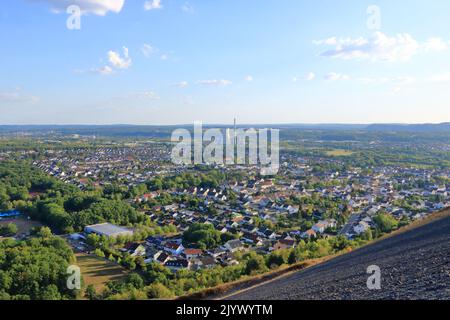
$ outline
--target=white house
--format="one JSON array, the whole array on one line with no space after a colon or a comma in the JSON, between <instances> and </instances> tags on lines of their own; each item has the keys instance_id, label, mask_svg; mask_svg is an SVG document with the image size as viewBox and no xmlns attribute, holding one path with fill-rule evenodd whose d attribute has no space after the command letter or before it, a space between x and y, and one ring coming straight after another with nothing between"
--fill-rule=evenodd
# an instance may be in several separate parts
<instances>
[{"instance_id":1,"label":"white house","mask_svg":"<svg viewBox=\"0 0 450 320\"><path fill-rule=\"evenodd\" d=\"M370 229L370 227L368 223L364 221L360 221L353 229L354 229L355 233L359 235L360 234L364 233L366 230Z\"/></svg>"}]
</instances>

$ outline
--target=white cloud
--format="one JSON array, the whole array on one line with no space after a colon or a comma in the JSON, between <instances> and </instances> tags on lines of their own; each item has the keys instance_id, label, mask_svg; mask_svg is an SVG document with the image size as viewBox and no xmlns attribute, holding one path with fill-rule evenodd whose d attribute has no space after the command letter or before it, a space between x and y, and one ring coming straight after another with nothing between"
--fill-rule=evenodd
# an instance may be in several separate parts
<instances>
[{"instance_id":1,"label":"white cloud","mask_svg":"<svg viewBox=\"0 0 450 320\"><path fill-rule=\"evenodd\" d=\"M183 98L182 96L181 103L184 105L191 106L195 104L195 102L192 96L184 96Z\"/></svg>"},{"instance_id":2,"label":"white cloud","mask_svg":"<svg viewBox=\"0 0 450 320\"><path fill-rule=\"evenodd\" d=\"M427 52L441 52L447 50L448 46L448 45L443 39L436 37L435 37L427 40L423 45L424 50Z\"/></svg>"},{"instance_id":3,"label":"white cloud","mask_svg":"<svg viewBox=\"0 0 450 320\"><path fill-rule=\"evenodd\" d=\"M182 81L173 85L180 88L185 88L189 86L189 83L186 81Z\"/></svg>"},{"instance_id":4,"label":"white cloud","mask_svg":"<svg viewBox=\"0 0 450 320\"><path fill-rule=\"evenodd\" d=\"M292 79L292 82L297 82L298 81L298 77L296 76L295 75Z\"/></svg>"},{"instance_id":5,"label":"white cloud","mask_svg":"<svg viewBox=\"0 0 450 320\"><path fill-rule=\"evenodd\" d=\"M111 75L115 73L115 69L127 69L131 66L132 62L131 58L129 56L129 51L127 47L123 47L123 58L120 53L111 50L107 53L108 57L108 61L111 65L106 65L102 67L97 68L97 67L86 70L75 70L75 73L82 74L88 73L104 75Z\"/></svg>"},{"instance_id":6,"label":"white cloud","mask_svg":"<svg viewBox=\"0 0 450 320\"><path fill-rule=\"evenodd\" d=\"M152 100L158 100L161 98L153 91L143 91L145 92L140 92L131 94L130 93L129 98L141 99Z\"/></svg>"},{"instance_id":7,"label":"white cloud","mask_svg":"<svg viewBox=\"0 0 450 320\"><path fill-rule=\"evenodd\" d=\"M35 103L39 102L40 98L36 96L29 95L22 92L23 91L19 88L14 89L16 90L8 91L0 91L0 102L13 103Z\"/></svg>"},{"instance_id":8,"label":"white cloud","mask_svg":"<svg viewBox=\"0 0 450 320\"><path fill-rule=\"evenodd\" d=\"M89 14L91 13L97 15L102 16L106 15L109 11L119 13L122 9L124 5L125 0L27 0L33 2L45 2L49 4L53 12L57 13L66 12L67 8L72 5L79 6L83 14Z\"/></svg>"},{"instance_id":9,"label":"white cloud","mask_svg":"<svg viewBox=\"0 0 450 320\"><path fill-rule=\"evenodd\" d=\"M440 83L450 83L450 73L445 73L447 74L440 74L429 77L426 80L427 82L439 84Z\"/></svg>"},{"instance_id":10,"label":"white cloud","mask_svg":"<svg viewBox=\"0 0 450 320\"><path fill-rule=\"evenodd\" d=\"M350 76L343 74L336 73L334 72L330 72L324 76L324 79L328 81L332 81L349 80L350 78Z\"/></svg>"},{"instance_id":11,"label":"white cloud","mask_svg":"<svg viewBox=\"0 0 450 320\"><path fill-rule=\"evenodd\" d=\"M203 80L196 82L201 85L216 86L227 86L232 84L232 82L228 80L220 79L222 80Z\"/></svg>"},{"instance_id":12,"label":"white cloud","mask_svg":"<svg viewBox=\"0 0 450 320\"><path fill-rule=\"evenodd\" d=\"M129 56L129 52L128 48L124 47L123 48L123 57L117 52L113 51L109 51L108 54L108 59L111 65L118 69L127 69L131 66L132 62L131 58Z\"/></svg>"},{"instance_id":13,"label":"white cloud","mask_svg":"<svg viewBox=\"0 0 450 320\"><path fill-rule=\"evenodd\" d=\"M75 70L74 72L78 74L88 74L86 73L105 75L110 75L114 74L114 71L110 66L106 65L106 66L98 68L92 68L87 70L79 69Z\"/></svg>"},{"instance_id":14,"label":"white cloud","mask_svg":"<svg viewBox=\"0 0 450 320\"><path fill-rule=\"evenodd\" d=\"M404 76L400 76L396 77L385 77L373 78L369 77L357 78L356 80L361 83L364 84L391 84L399 86L400 85L408 85L416 82L416 80L414 77Z\"/></svg>"},{"instance_id":15,"label":"white cloud","mask_svg":"<svg viewBox=\"0 0 450 320\"><path fill-rule=\"evenodd\" d=\"M192 5L188 2L185 2L182 6L181 8L183 12L188 13L194 13L194 9Z\"/></svg>"},{"instance_id":16,"label":"white cloud","mask_svg":"<svg viewBox=\"0 0 450 320\"><path fill-rule=\"evenodd\" d=\"M305 79L308 81L311 81L315 79L316 75L314 74L316 73L310 72L306 75Z\"/></svg>"},{"instance_id":17,"label":"white cloud","mask_svg":"<svg viewBox=\"0 0 450 320\"><path fill-rule=\"evenodd\" d=\"M141 47L141 52L142 52L144 56L149 57L156 51L154 47L152 45L148 44L143 44L142 49Z\"/></svg>"},{"instance_id":18,"label":"white cloud","mask_svg":"<svg viewBox=\"0 0 450 320\"><path fill-rule=\"evenodd\" d=\"M144 9L148 11L149 10L162 9L163 7L161 3L161 0L149 0L144 2Z\"/></svg>"},{"instance_id":19,"label":"white cloud","mask_svg":"<svg viewBox=\"0 0 450 320\"><path fill-rule=\"evenodd\" d=\"M399 61L407 61L416 54L417 54L420 47L419 43L410 35L406 33L397 34L396 36L390 37L378 31L369 39L361 38L346 38L338 39L335 37L318 41L314 41L315 44L333 46L334 48L321 53L321 56L333 58L346 59L368 59L372 61L388 61L392 62Z\"/></svg>"},{"instance_id":20,"label":"white cloud","mask_svg":"<svg viewBox=\"0 0 450 320\"><path fill-rule=\"evenodd\" d=\"M104 75L109 75L114 73L113 69L109 66L104 66L104 67L96 69L91 69L91 71Z\"/></svg>"},{"instance_id":21,"label":"white cloud","mask_svg":"<svg viewBox=\"0 0 450 320\"><path fill-rule=\"evenodd\" d=\"M252 82L254 80L253 76L249 75L248 74L245 78L245 81L250 82Z\"/></svg>"},{"instance_id":22,"label":"white cloud","mask_svg":"<svg viewBox=\"0 0 450 320\"><path fill-rule=\"evenodd\" d=\"M160 59L163 60L167 60L168 59L168 55L166 54L161 54Z\"/></svg>"},{"instance_id":23,"label":"white cloud","mask_svg":"<svg viewBox=\"0 0 450 320\"><path fill-rule=\"evenodd\" d=\"M402 88L400 87L394 87L392 91L393 96L394 95L399 94L402 90Z\"/></svg>"}]
</instances>

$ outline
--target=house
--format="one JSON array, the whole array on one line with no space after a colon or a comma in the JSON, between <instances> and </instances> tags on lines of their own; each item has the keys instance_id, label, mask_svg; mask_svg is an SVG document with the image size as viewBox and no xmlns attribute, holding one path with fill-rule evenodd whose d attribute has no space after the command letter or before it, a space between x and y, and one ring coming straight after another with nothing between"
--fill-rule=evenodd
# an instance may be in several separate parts
<instances>
[{"instance_id":1,"label":"house","mask_svg":"<svg viewBox=\"0 0 450 320\"><path fill-rule=\"evenodd\" d=\"M180 270L189 268L191 264L189 260L185 259L179 259L175 260L170 260L165 263L164 266L168 268L172 271L175 272Z\"/></svg>"},{"instance_id":2,"label":"house","mask_svg":"<svg viewBox=\"0 0 450 320\"><path fill-rule=\"evenodd\" d=\"M327 227L325 228L336 228L337 226L337 221L334 219L329 219L325 221L327 223Z\"/></svg>"},{"instance_id":3,"label":"house","mask_svg":"<svg viewBox=\"0 0 450 320\"><path fill-rule=\"evenodd\" d=\"M301 236L303 238L313 238L317 237L317 235L315 231L311 229L307 230L307 231L302 233Z\"/></svg>"},{"instance_id":4,"label":"house","mask_svg":"<svg viewBox=\"0 0 450 320\"><path fill-rule=\"evenodd\" d=\"M275 250L287 249L291 249L295 248L295 240L291 238L290 239L286 238L280 240L275 243L272 249Z\"/></svg>"},{"instance_id":5,"label":"house","mask_svg":"<svg viewBox=\"0 0 450 320\"><path fill-rule=\"evenodd\" d=\"M236 258L233 253L229 252L225 253L227 254L222 255L219 259L222 265L227 266L238 265L239 263L239 262Z\"/></svg>"},{"instance_id":6,"label":"house","mask_svg":"<svg viewBox=\"0 0 450 320\"><path fill-rule=\"evenodd\" d=\"M190 260L198 257L202 255L203 254L203 250L199 249L185 249L183 253L186 258L186 259Z\"/></svg>"},{"instance_id":7,"label":"house","mask_svg":"<svg viewBox=\"0 0 450 320\"><path fill-rule=\"evenodd\" d=\"M146 254L146 249L142 244L134 243L128 243L120 250L123 252L127 252L133 257L141 256L145 256Z\"/></svg>"},{"instance_id":8,"label":"house","mask_svg":"<svg viewBox=\"0 0 450 320\"><path fill-rule=\"evenodd\" d=\"M206 256L198 259L198 264L201 268L210 269L215 267L216 266L216 262L214 258L210 256Z\"/></svg>"},{"instance_id":9,"label":"house","mask_svg":"<svg viewBox=\"0 0 450 320\"><path fill-rule=\"evenodd\" d=\"M277 235L272 231L266 228L261 228L255 232L260 236L270 239L275 239Z\"/></svg>"},{"instance_id":10,"label":"house","mask_svg":"<svg viewBox=\"0 0 450 320\"><path fill-rule=\"evenodd\" d=\"M183 244L170 241L164 245L164 250L174 255L180 255L184 250Z\"/></svg>"},{"instance_id":11,"label":"house","mask_svg":"<svg viewBox=\"0 0 450 320\"><path fill-rule=\"evenodd\" d=\"M224 246L226 250L227 250L230 252L235 252L244 249L244 247L241 241L237 239L233 240L231 240L226 243L225 244Z\"/></svg>"},{"instance_id":12,"label":"house","mask_svg":"<svg viewBox=\"0 0 450 320\"><path fill-rule=\"evenodd\" d=\"M353 228L355 233L359 235L360 234L364 233L366 230L370 229L370 225L366 222L365 221L361 221Z\"/></svg>"},{"instance_id":13,"label":"house","mask_svg":"<svg viewBox=\"0 0 450 320\"><path fill-rule=\"evenodd\" d=\"M213 250L208 252L212 257L216 258L225 254L226 252L226 250L222 248L218 247Z\"/></svg>"},{"instance_id":14,"label":"house","mask_svg":"<svg viewBox=\"0 0 450 320\"><path fill-rule=\"evenodd\" d=\"M164 265L166 262L170 260L170 256L165 252L163 251L159 251L154 254L150 256L147 256L147 259L143 261L147 264L154 262L157 263Z\"/></svg>"},{"instance_id":15,"label":"house","mask_svg":"<svg viewBox=\"0 0 450 320\"><path fill-rule=\"evenodd\" d=\"M257 234L249 233L244 233L243 237L242 237L245 242L252 244L256 246L262 246L263 243L259 236Z\"/></svg>"},{"instance_id":16,"label":"house","mask_svg":"<svg viewBox=\"0 0 450 320\"><path fill-rule=\"evenodd\" d=\"M163 238L159 237L148 236L150 237L146 238L146 242L148 245L152 245L158 247L162 246L162 244Z\"/></svg>"},{"instance_id":17,"label":"house","mask_svg":"<svg viewBox=\"0 0 450 320\"><path fill-rule=\"evenodd\" d=\"M327 226L326 225L324 222L319 222L314 225L313 225L311 229L315 231L317 233L324 233Z\"/></svg>"}]
</instances>

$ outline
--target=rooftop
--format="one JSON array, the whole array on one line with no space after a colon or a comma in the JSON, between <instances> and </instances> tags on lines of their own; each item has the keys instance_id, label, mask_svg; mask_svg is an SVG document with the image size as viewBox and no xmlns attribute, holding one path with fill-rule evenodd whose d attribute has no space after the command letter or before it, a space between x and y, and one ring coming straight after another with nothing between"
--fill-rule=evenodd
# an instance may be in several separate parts
<instances>
[{"instance_id":1,"label":"rooftop","mask_svg":"<svg viewBox=\"0 0 450 320\"><path fill-rule=\"evenodd\" d=\"M132 230L122 227L109 223L101 223L103 224L99 224L88 226L85 229L86 232L92 232L97 234L109 236L113 236L123 234L127 234L132 233Z\"/></svg>"}]
</instances>

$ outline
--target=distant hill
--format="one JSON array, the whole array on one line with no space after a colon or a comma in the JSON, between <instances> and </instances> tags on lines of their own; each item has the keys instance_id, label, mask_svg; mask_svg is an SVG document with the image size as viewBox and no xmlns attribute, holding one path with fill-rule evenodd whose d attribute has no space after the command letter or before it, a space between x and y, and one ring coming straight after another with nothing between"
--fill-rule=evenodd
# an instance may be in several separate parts
<instances>
[{"instance_id":1,"label":"distant hill","mask_svg":"<svg viewBox=\"0 0 450 320\"><path fill-rule=\"evenodd\" d=\"M376 124L368 125L364 130L383 132L383 131L404 132L450 132L450 122L445 123L435 124Z\"/></svg>"},{"instance_id":2,"label":"distant hill","mask_svg":"<svg viewBox=\"0 0 450 320\"><path fill-rule=\"evenodd\" d=\"M104 136L139 137L153 137L166 138L170 137L172 131L176 128L181 128L192 129L192 124L168 125L121 125L116 125L0 125L0 134L14 134L18 133L45 134L49 133L66 135L74 134ZM450 122L438 124L338 124L240 124L236 127L241 128L270 128L279 129L283 131L296 132L316 131L325 132L368 132L373 133L396 132L437 133L450 133ZM232 124L227 125L203 124L203 128L232 128Z\"/></svg>"}]
</instances>

